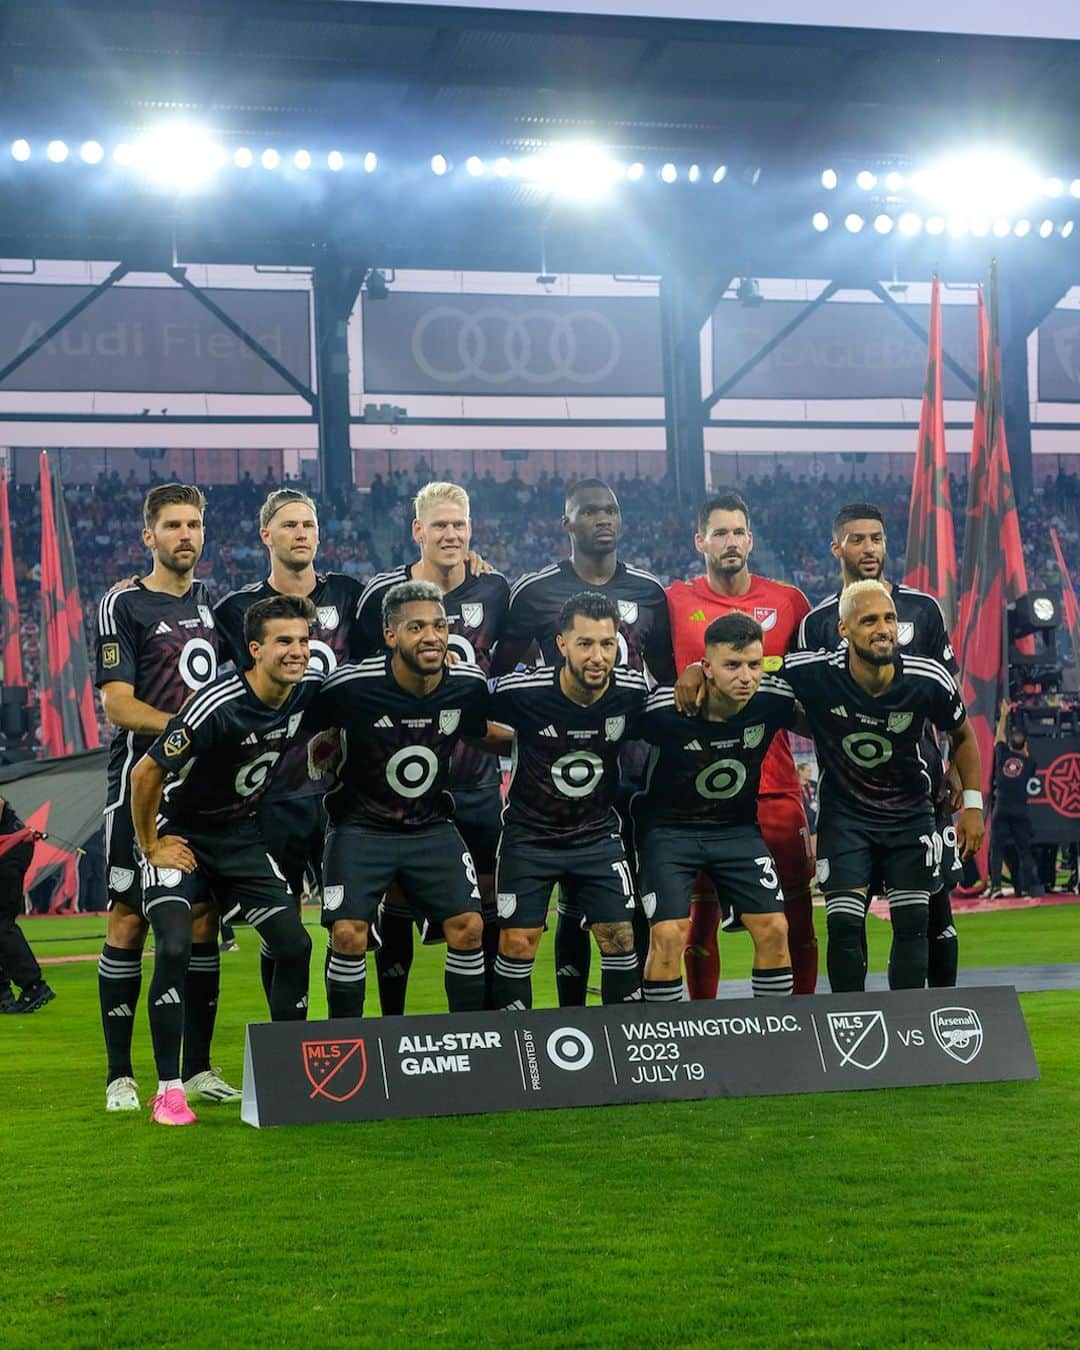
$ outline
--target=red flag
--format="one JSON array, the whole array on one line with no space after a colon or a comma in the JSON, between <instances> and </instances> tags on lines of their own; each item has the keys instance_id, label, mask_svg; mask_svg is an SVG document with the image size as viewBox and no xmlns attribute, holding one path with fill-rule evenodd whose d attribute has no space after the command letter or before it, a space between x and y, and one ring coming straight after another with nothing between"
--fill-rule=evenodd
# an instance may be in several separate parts
<instances>
[{"instance_id":1,"label":"red flag","mask_svg":"<svg viewBox=\"0 0 1080 1350\"><path fill-rule=\"evenodd\" d=\"M1004 427L997 317L997 265L991 267L989 322L980 290L978 305L978 343L979 365L958 615L953 644L961 670L964 698L981 753L984 798L988 796L993 767L993 739L999 704L1007 689L1007 668L1004 648L1003 621L1006 605L1028 589Z\"/></svg>"},{"instance_id":2,"label":"red flag","mask_svg":"<svg viewBox=\"0 0 1080 1350\"><path fill-rule=\"evenodd\" d=\"M45 451L40 457L41 505L41 586L42 608L41 639L41 736L44 755L55 758L98 746L99 738L81 603L79 598L72 541L58 471L52 471Z\"/></svg>"},{"instance_id":3,"label":"red flag","mask_svg":"<svg viewBox=\"0 0 1080 1350\"><path fill-rule=\"evenodd\" d=\"M947 465L942 377L942 341L940 284L935 275L932 286L927 369L918 437L907 543L905 584L934 595L941 604L947 628L951 629L956 620L957 564Z\"/></svg>"},{"instance_id":4,"label":"red flag","mask_svg":"<svg viewBox=\"0 0 1080 1350\"><path fill-rule=\"evenodd\" d=\"M1056 528L1050 527L1050 537L1061 581L1063 602L1066 625L1074 655L1074 660L1080 661L1080 609L1071 576L1065 561Z\"/></svg>"},{"instance_id":5,"label":"red flag","mask_svg":"<svg viewBox=\"0 0 1080 1350\"><path fill-rule=\"evenodd\" d=\"M0 472L0 679L5 686L26 685L22 662L18 600L15 582L10 520L7 475Z\"/></svg>"}]
</instances>

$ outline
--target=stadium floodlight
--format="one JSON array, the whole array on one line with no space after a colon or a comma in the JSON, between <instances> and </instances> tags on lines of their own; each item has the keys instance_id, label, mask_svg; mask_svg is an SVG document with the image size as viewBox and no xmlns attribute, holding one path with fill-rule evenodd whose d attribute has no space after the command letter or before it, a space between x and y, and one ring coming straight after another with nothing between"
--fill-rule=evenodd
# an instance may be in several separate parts
<instances>
[{"instance_id":1,"label":"stadium floodlight","mask_svg":"<svg viewBox=\"0 0 1080 1350\"><path fill-rule=\"evenodd\" d=\"M1043 180L1042 187L1042 191L1045 196L1053 198L1061 197L1063 190L1063 181L1058 177L1050 177Z\"/></svg>"},{"instance_id":2,"label":"stadium floodlight","mask_svg":"<svg viewBox=\"0 0 1080 1350\"><path fill-rule=\"evenodd\" d=\"M1063 238L1068 238L1074 233L1074 221L1070 219L1064 222L1060 228L1060 236Z\"/></svg>"},{"instance_id":3,"label":"stadium floodlight","mask_svg":"<svg viewBox=\"0 0 1080 1350\"><path fill-rule=\"evenodd\" d=\"M364 172L369 174L375 172L378 166L378 157L376 153L372 151L365 152L363 160L363 168Z\"/></svg>"},{"instance_id":4,"label":"stadium floodlight","mask_svg":"<svg viewBox=\"0 0 1080 1350\"><path fill-rule=\"evenodd\" d=\"M1038 233L1041 238L1045 239L1051 237L1054 228L1053 221L1049 219L1044 219L1040 224Z\"/></svg>"},{"instance_id":5,"label":"stadium floodlight","mask_svg":"<svg viewBox=\"0 0 1080 1350\"><path fill-rule=\"evenodd\" d=\"M828 230L830 226L830 218L824 211L819 211L814 213L811 219L811 224L815 231L820 232L824 232Z\"/></svg>"},{"instance_id":6,"label":"stadium floodlight","mask_svg":"<svg viewBox=\"0 0 1080 1350\"><path fill-rule=\"evenodd\" d=\"M101 163L104 157L104 149L98 141L89 140L84 142L80 148L80 157L85 164L94 165Z\"/></svg>"},{"instance_id":7,"label":"stadium floodlight","mask_svg":"<svg viewBox=\"0 0 1080 1350\"><path fill-rule=\"evenodd\" d=\"M887 190L892 193L898 192L903 188L904 182L904 175L898 171L894 170L888 173L885 178L885 186Z\"/></svg>"},{"instance_id":8,"label":"stadium floodlight","mask_svg":"<svg viewBox=\"0 0 1080 1350\"><path fill-rule=\"evenodd\" d=\"M899 217L898 226L901 233L908 237L914 237L923 229L923 221L920 215L911 211L906 211Z\"/></svg>"},{"instance_id":9,"label":"stadium floodlight","mask_svg":"<svg viewBox=\"0 0 1080 1350\"><path fill-rule=\"evenodd\" d=\"M26 139L20 138L14 141L11 146L11 154L14 159L19 162L25 162L31 158L31 148L29 143Z\"/></svg>"},{"instance_id":10,"label":"stadium floodlight","mask_svg":"<svg viewBox=\"0 0 1080 1350\"><path fill-rule=\"evenodd\" d=\"M626 175L629 181L638 181L644 176L645 170L645 166L640 162L633 162L628 166Z\"/></svg>"},{"instance_id":11,"label":"stadium floodlight","mask_svg":"<svg viewBox=\"0 0 1080 1350\"><path fill-rule=\"evenodd\" d=\"M509 177L513 170L513 165L509 157L501 156L494 163L493 168L497 177L504 178Z\"/></svg>"},{"instance_id":12,"label":"stadium floodlight","mask_svg":"<svg viewBox=\"0 0 1080 1350\"><path fill-rule=\"evenodd\" d=\"M892 216L886 213L879 213L875 218L873 223L875 231L881 235L888 235L893 229L895 223Z\"/></svg>"},{"instance_id":13,"label":"stadium floodlight","mask_svg":"<svg viewBox=\"0 0 1080 1350\"><path fill-rule=\"evenodd\" d=\"M225 155L221 147L213 142L205 130L195 125L177 122L163 124L151 130L132 147L132 162L151 183L161 189L182 192L196 191L206 186L217 169L224 165Z\"/></svg>"},{"instance_id":14,"label":"stadium floodlight","mask_svg":"<svg viewBox=\"0 0 1080 1350\"><path fill-rule=\"evenodd\" d=\"M992 228L994 236L998 238L1003 238L1007 236L1011 233L1012 227L1011 222L1005 218L998 218L994 223Z\"/></svg>"},{"instance_id":15,"label":"stadium floodlight","mask_svg":"<svg viewBox=\"0 0 1080 1350\"><path fill-rule=\"evenodd\" d=\"M446 175L450 167L448 159L439 152L431 157L430 166L433 173L437 176L442 176Z\"/></svg>"},{"instance_id":16,"label":"stadium floodlight","mask_svg":"<svg viewBox=\"0 0 1080 1350\"><path fill-rule=\"evenodd\" d=\"M984 217L980 216L973 219L970 227L972 235L979 238L984 238L989 234L990 228L989 221Z\"/></svg>"},{"instance_id":17,"label":"stadium floodlight","mask_svg":"<svg viewBox=\"0 0 1080 1350\"><path fill-rule=\"evenodd\" d=\"M1070 187L1070 194L1075 198L1080 198L1080 177L1072 180Z\"/></svg>"},{"instance_id":18,"label":"stadium floodlight","mask_svg":"<svg viewBox=\"0 0 1080 1350\"><path fill-rule=\"evenodd\" d=\"M113 161L122 167L131 167L136 161L137 157L135 148L130 142L120 142L113 149Z\"/></svg>"},{"instance_id":19,"label":"stadium floodlight","mask_svg":"<svg viewBox=\"0 0 1080 1350\"><path fill-rule=\"evenodd\" d=\"M720 164L714 171L712 175L712 180L713 184L720 184L726 178L728 170L726 164Z\"/></svg>"},{"instance_id":20,"label":"stadium floodlight","mask_svg":"<svg viewBox=\"0 0 1080 1350\"><path fill-rule=\"evenodd\" d=\"M326 161L328 170L335 173L341 172L344 167L345 162L343 154L337 150L333 150L327 153Z\"/></svg>"},{"instance_id":21,"label":"stadium floodlight","mask_svg":"<svg viewBox=\"0 0 1080 1350\"><path fill-rule=\"evenodd\" d=\"M65 142L58 139L54 139L48 143L46 153L49 160L54 163L61 163L68 159L69 152L69 148Z\"/></svg>"},{"instance_id":22,"label":"stadium floodlight","mask_svg":"<svg viewBox=\"0 0 1080 1350\"><path fill-rule=\"evenodd\" d=\"M1015 157L994 151L977 151L972 153L948 157L915 176L912 181L913 188L946 213L964 211L990 217L1009 216L1022 209L1040 194L1042 181L1031 167Z\"/></svg>"},{"instance_id":23,"label":"stadium floodlight","mask_svg":"<svg viewBox=\"0 0 1080 1350\"><path fill-rule=\"evenodd\" d=\"M700 180L701 174L700 166L695 163L689 166L688 173L688 182L695 183Z\"/></svg>"},{"instance_id":24,"label":"stadium floodlight","mask_svg":"<svg viewBox=\"0 0 1080 1350\"><path fill-rule=\"evenodd\" d=\"M869 170L861 170L856 176L856 184L862 191L872 191L877 185L877 175Z\"/></svg>"},{"instance_id":25,"label":"stadium floodlight","mask_svg":"<svg viewBox=\"0 0 1080 1350\"><path fill-rule=\"evenodd\" d=\"M858 233L864 228L865 222L863 215L852 212L845 216L844 225L847 230L852 233Z\"/></svg>"},{"instance_id":26,"label":"stadium floodlight","mask_svg":"<svg viewBox=\"0 0 1080 1350\"><path fill-rule=\"evenodd\" d=\"M660 173L660 177L664 183L671 184L677 181L678 175L678 170L676 165L671 162L665 162L661 168Z\"/></svg>"},{"instance_id":27,"label":"stadium floodlight","mask_svg":"<svg viewBox=\"0 0 1080 1350\"><path fill-rule=\"evenodd\" d=\"M280 163L281 158L279 152L274 147L270 147L263 150L260 156L260 163L263 168L269 171L276 170Z\"/></svg>"},{"instance_id":28,"label":"stadium floodlight","mask_svg":"<svg viewBox=\"0 0 1080 1350\"><path fill-rule=\"evenodd\" d=\"M822 172L820 177L821 185L827 190L834 190L838 185L838 174L833 168L827 168Z\"/></svg>"},{"instance_id":29,"label":"stadium floodlight","mask_svg":"<svg viewBox=\"0 0 1080 1350\"><path fill-rule=\"evenodd\" d=\"M1020 238L1026 237L1031 231L1031 223L1029 219L1025 218L1020 218L1016 223L1013 230L1015 237Z\"/></svg>"},{"instance_id":30,"label":"stadium floodlight","mask_svg":"<svg viewBox=\"0 0 1080 1350\"><path fill-rule=\"evenodd\" d=\"M479 157L475 155L471 155L467 159L465 163L466 172L473 177L481 177L485 172L486 167L484 161Z\"/></svg>"},{"instance_id":31,"label":"stadium floodlight","mask_svg":"<svg viewBox=\"0 0 1080 1350\"><path fill-rule=\"evenodd\" d=\"M570 201L585 203L601 200L623 177L636 177L602 146L586 142L571 142L553 146L536 155L531 155L522 160L519 169L522 178L532 186Z\"/></svg>"},{"instance_id":32,"label":"stadium floodlight","mask_svg":"<svg viewBox=\"0 0 1080 1350\"><path fill-rule=\"evenodd\" d=\"M968 223L965 217L961 216L951 216L947 223L947 230L949 235L954 238L961 238L967 235L968 229Z\"/></svg>"},{"instance_id":33,"label":"stadium floodlight","mask_svg":"<svg viewBox=\"0 0 1080 1350\"><path fill-rule=\"evenodd\" d=\"M305 149L299 149L293 154L292 161L294 166L297 170L306 171L311 167L312 159L310 152Z\"/></svg>"},{"instance_id":34,"label":"stadium floodlight","mask_svg":"<svg viewBox=\"0 0 1080 1350\"><path fill-rule=\"evenodd\" d=\"M925 225L926 233L935 237L942 235L945 230L945 221L943 217L939 215L934 215L927 218Z\"/></svg>"},{"instance_id":35,"label":"stadium floodlight","mask_svg":"<svg viewBox=\"0 0 1080 1350\"><path fill-rule=\"evenodd\" d=\"M242 146L234 150L233 161L237 168L246 169L252 167L254 160L252 149Z\"/></svg>"}]
</instances>

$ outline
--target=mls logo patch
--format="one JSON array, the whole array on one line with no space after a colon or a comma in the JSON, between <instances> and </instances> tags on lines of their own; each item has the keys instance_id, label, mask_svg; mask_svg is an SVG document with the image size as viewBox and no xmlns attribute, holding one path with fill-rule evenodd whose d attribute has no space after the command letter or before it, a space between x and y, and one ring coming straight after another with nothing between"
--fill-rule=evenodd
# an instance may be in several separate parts
<instances>
[{"instance_id":1,"label":"mls logo patch","mask_svg":"<svg viewBox=\"0 0 1080 1350\"><path fill-rule=\"evenodd\" d=\"M439 730L441 734L450 735L456 731L460 723L461 709L442 709L439 714Z\"/></svg>"},{"instance_id":2,"label":"mls logo patch","mask_svg":"<svg viewBox=\"0 0 1080 1350\"><path fill-rule=\"evenodd\" d=\"M840 1067L852 1066L865 1071L873 1070L884 1058L888 1048L888 1033L883 1011L879 1010L854 1012L828 1012L826 1017L833 1043L840 1055Z\"/></svg>"},{"instance_id":3,"label":"mls logo patch","mask_svg":"<svg viewBox=\"0 0 1080 1350\"><path fill-rule=\"evenodd\" d=\"M110 641L102 644L101 649L101 663L104 669L114 669L120 666L121 658L119 643Z\"/></svg>"},{"instance_id":4,"label":"mls logo patch","mask_svg":"<svg viewBox=\"0 0 1080 1350\"><path fill-rule=\"evenodd\" d=\"M305 1075L312 1088L309 1098L321 1097L336 1103L342 1103L352 1098L364 1084L367 1074L367 1059L365 1041L361 1038L322 1041L304 1041L301 1045Z\"/></svg>"},{"instance_id":5,"label":"mls logo patch","mask_svg":"<svg viewBox=\"0 0 1080 1350\"><path fill-rule=\"evenodd\" d=\"M126 892L134 882L134 870L118 867L110 867L108 880L109 888L118 892Z\"/></svg>"},{"instance_id":6,"label":"mls logo patch","mask_svg":"<svg viewBox=\"0 0 1080 1350\"><path fill-rule=\"evenodd\" d=\"M753 611L753 617L757 623L762 627L763 632L771 630L776 624L778 615L776 608L770 607L756 606Z\"/></svg>"},{"instance_id":7,"label":"mls logo patch","mask_svg":"<svg viewBox=\"0 0 1080 1350\"><path fill-rule=\"evenodd\" d=\"M344 885L332 885L323 888L323 908L328 911L332 911L337 909L342 905L344 898Z\"/></svg>"},{"instance_id":8,"label":"mls logo patch","mask_svg":"<svg viewBox=\"0 0 1080 1350\"><path fill-rule=\"evenodd\" d=\"M516 893L498 893L496 899L497 916L501 918L509 918L515 913L517 906L517 897Z\"/></svg>"},{"instance_id":9,"label":"mls logo patch","mask_svg":"<svg viewBox=\"0 0 1080 1350\"><path fill-rule=\"evenodd\" d=\"M890 713L887 722L887 727L890 732L901 733L906 730L911 725L913 717L913 713L908 712L904 713Z\"/></svg>"},{"instance_id":10,"label":"mls logo patch","mask_svg":"<svg viewBox=\"0 0 1080 1350\"><path fill-rule=\"evenodd\" d=\"M968 1064L974 1060L982 1048L984 1035L979 1017L974 1010L960 1007L949 1007L935 1010L931 1015L930 1024L935 1041L944 1052L959 1063Z\"/></svg>"},{"instance_id":11,"label":"mls logo patch","mask_svg":"<svg viewBox=\"0 0 1080 1350\"><path fill-rule=\"evenodd\" d=\"M654 890L644 894L640 897L642 909L647 919L651 920L656 911L657 903L657 894Z\"/></svg>"},{"instance_id":12,"label":"mls logo patch","mask_svg":"<svg viewBox=\"0 0 1080 1350\"><path fill-rule=\"evenodd\" d=\"M612 742L619 740L622 736L625 730L625 715L620 715L615 717L605 718L605 737L607 741Z\"/></svg>"},{"instance_id":13,"label":"mls logo patch","mask_svg":"<svg viewBox=\"0 0 1080 1350\"><path fill-rule=\"evenodd\" d=\"M209 606L202 604L197 604L198 613L204 627L212 630L215 626L215 621L213 613Z\"/></svg>"},{"instance_id":14,"label":"mls logo patch","mask_svg":"<svg viewBox=\"0 0 1080 1350\"><path fill-rule=\"evenodd\" d=\"M637 621L639 613L639 608L637 602L621 600L618 600L618 607L621 619L626 625L631 626Z\"/></svg>"},{"instance_id":15,"label":"mls logo patch","mask_svg":"<svg viewBox=\"0 0 1080 1350\"><path fill-rule=\"evenodd\" d=\"M163 745L165 756L170 757L177 757L183 754L190 745L190 738L187 730L181 727L171 732L165 737Z\"/></svg>"},{"instance_id":16,"label":"mls logo patch","mask_svg":"<svg viewBox=\"0 0 1080 1350\"><path fill-rule=\"evenodd\" d=\"M816 862L816 874L817 880L820 886L824 886L828 881L830 874L830 864L828 858L818 858Z\"/></svg>"},{"instance_id":17,"label":"mls logo patch","mask_svg":"<svg viewBox=\"0 0 1080 1350\"><path fill-rule=\"evenodd\" d=\"M904 646L909 645L913 639L914 635L914 624L911 622L899 622L897 629L897 640L899 645Z\"/></svg>"},{"instance_id":18,"label":"mls logo patch","mask_svg":"<svg viewBox=\"0 0 1080 1350\"><path fill-rule=\"evenodd\" d=\"M749 749L753 749L760 745L763 739L765 728L764 724L756 724L756 725L745 728L743 735L743 747Z\"/></svg>"},{"instance_id":19,"label":"mls logo patch","mask_svg":"<svg viewBox=\"0 0 1080 1350\"><path fill-rule=\"evenodd\" d=\"M330 630L336 629L339 625L340 619L338 608L334 605L318 606L317 611L318 624L320 628Z\"/></svg>"},{"instance_id":20,"label":"mls logo patch","mask_svg":"<svg viewBox=\"0 0 1080 1350\"><path fill-rule=\"evenodd\" d=\"M477 628L482 624L484 615L484 607L482 603L466 603L461 605L461 618L464 625L470 628Z\"/></svg>"}]
</instances>

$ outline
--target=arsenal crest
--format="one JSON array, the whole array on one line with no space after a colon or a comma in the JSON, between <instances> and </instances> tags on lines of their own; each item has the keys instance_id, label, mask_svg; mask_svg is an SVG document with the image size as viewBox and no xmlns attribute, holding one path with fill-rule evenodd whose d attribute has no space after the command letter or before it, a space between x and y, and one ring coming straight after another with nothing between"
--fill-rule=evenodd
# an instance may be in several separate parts
<instances>
[{"instance_id":1,"label":"arsenal crest","mask_svg":"<svg viewBox=\"0 0 1080 1350\"><path fill-rule=\"evenodd\" d=\"M367 1074L367 1059L365 1043L362 1037L336 1040L302 1041L301 1046L305 1074L312 1088L309 1100L321 1097L333 1102L341 1103L352 1099L364 1084Z\"/></svg>"},{"instance_id":2,"label":"arsenal crest","mask_svg":"<svg viewBox=\"0 0 1080 1350\"><path fill-rule=\"evenodd\" d=\"M484 607L482 603L470 603L461 604L461 618L464 625L470 628L477 628L482 624L484 615Z\"/></svg>"},{"instance_id":3,"label":"arsenal crest","mask_svg":"<svg viewBox=\"0 0 1080 1350\"><path fill-rule=\"evenodd\" d=\"M984 1035L980 1020L975 1010L959 1007L949 1007L933 1011L930 1021L931 1031L938 1046L953 1059L964 1064L971 1063L982 1049Z\"/></svg>"},{"instance_id":4,"label":"arsenal crest","mask_svg":"<svg viewBox=\"0 0 1080 1350\"><path fill-rule=\"evenodd\" d=\"M212 610L209 606L202 604L198 604L197 608L200 619L204 627L212 630L215 626L215 620Z\"/></svg>"},{"instance_id":5,"label":"arsenal crest","mask_svg":"<svg viewBox=\"0 0 1080 1350\"><path fill-rule=\"evenodd\" d=\"M896 733L901 733L906 730L911 725L913 714L909 712L898 712L889 714L887 722L888 731Z\"/></svg>"},{"instance_id":6,"label":"arsenal crest","mask_svg":"<svg viewBox=\"0 0 1080 1350\"><path fill-rule=\"evenodd\" d=\"M318 623L320 628L330 630L336 629L341 621L337 605L319 606L317 610Z\"/></svg>"},{"instance_id":7,"label":"arsenal crest","mask_svg":"<svg viewBox=\"0 0 1080 1350\"><path fill-rule=\"evenodd\" d=\"M439 714L439 730L441 734L450 735L456 731L460 723L461 709L442 709Z\"/></svg>"},{"instance_id":8,"label":"arsenal crest","mask_svg":"<svg viewBox=\"0 0 1080 1350\"><path fill-rule=\"evenodd\" d=\"M914 624L911 622L899 622L897 629L897 640L899 645L904 646L909 645L913 639L914 635Z\"/></svg>"},{"instance_id":9,"label":"arsenal crest","mask_svg":"<svg viewBox=\"0 0 1080 1350\"><path fill-rule=\"evenodd\" d=\"M743 735L743 747L749 749L753 749L761 744L764 734L765 728L764 724L756 724L756 725L745 728Z\"/></svg>"},{"instance_id":10,"label":"arsenal crest","mask_svg":"<svg viewBox=\"0 0 1080 1350\"><path fill-rule=\"evenodd\" d=\"M618 606L621 619L626 625L631 626L637 621L639 613L639 608L637 602L622 600L618 600Z\"/></svg>"},{"instance_id":11,"label":"arsenal crest","mask_svg":"<svg viewBox=\"0 0 1080 1350\"><path fill-rule=\"evenodd\" d=\"M850 1066L866 1071L872 1070L884 1059L888 1048L888 1033L883 1012L879 1010L848 1012L828 1012L826 1016L833 1043L840 1055L840 1067Z\"/></svg>"},{"instance_id":12,"label":"arsenal crest","mask_svg":"<svg viewBox=\"0 0 1080 1350\"><path fill-rule=\"evenodd\" d=\"M763 631L768 631L776 625L777 619L777 610L773 607L756 606L753 611L753 618L761 627Z\"/></svg>"},{"instance_id":13,"label":"arsenal crest","mask_svg":"<svg viewBox=\"0 0 1080 1350\"><path fill-rule=\"evenodd\" d=\"M625 715L620 715L615 717L605 718L605 739L610 742L618 741L623 735L625 728Z\"/></svg>"}]
</instances>

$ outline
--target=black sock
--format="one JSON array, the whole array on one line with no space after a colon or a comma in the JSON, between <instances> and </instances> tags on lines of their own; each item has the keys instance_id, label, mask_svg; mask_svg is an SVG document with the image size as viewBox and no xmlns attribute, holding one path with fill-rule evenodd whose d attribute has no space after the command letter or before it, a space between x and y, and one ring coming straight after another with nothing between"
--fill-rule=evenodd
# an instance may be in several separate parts
<instances>
[{"instance_id":1,"label":"black sock","mask_svg":"<svg viewBox=\"0 0 1080 1350\"><path fill-rule=\"evenodd\" d=\"M651 925L643 910L639 907L635 906L632 917L632 922L635 950L638 960L640 976L644 979L645 964L648 956L651 942Z\"/></svg>"},{"instance_id":2,"label":"black sock","mask_svg":"<svg viewBox=\"0 0 1080 1350\"><path fill-rule=\"evenodd\" d=\"M949 889L945 888L931 896L929 904L928 929L928 973L927 982L929 987L955 987L957 982L958 962L958 938L952 915Z\"/></svg>"},{"instance_id":3,"label":"black sock","mask_svg":"<svg viewBox=\"0 0 1080 1350\"><path fill-rule=\"evenodd\" d=\"M273 977L269 999L271 1019L275 1021L302 1020L307 1019L311 953L312 943L296 908L292 903L272 911L258 922L258 931L273 960Z\"/></svg>"},{"instance_id":4,"label":"black sock","mask_svg":"<svg viewBox=\"0 0 1080 1350\"><path fill-rule=\"evenodd\" d=\"M162 900L153 905L151 922L154 936L155 960L149 991L149 1019L158 1078L163 1082L180 1078L180 1055L184 1023L184 996L187 968L191 950L191 910L185 902Z\"/></svg>"},{"instance_id":5,"label":"black sock","mask_svg":"<svg viewBox=\"0 0 1080 1350\"><path fill-rule=\"evenodd\" d=\"M376 954L376 968L382 1016L404 1015L408 981L414 954L414 924L411 916L389 909L384 905L379 916L378 930L381 943Z\"/></svg>"},{"instance_id":6,"label":"black sock","mask_svg":"<svg viewBox=\"0 0 1080 1350\"><path fill-rule=\"evenodd\" d=\"M590 935L581 926L582 917L581 912L564 907L564 902L559 902L554 945L558 1002L560 1007L585 1006L591 959Z\"/></svg>"},{"instance_id":7,"label":"black sock","mask_svg":"<svg viewBox=\"0 0 1080 1350\"><path fill-rule=\"evenodd\" d=\"M354 1017L363 1016L366 987L366 953L361 955L329 952L326 968L326 987L329 1018Z\"/></svg>"},{"instance_id":8,"label":"black sock","mask_svg":"<svg viewBox=\"0 0 1080 1350\"><path fill-rule=\"evenodd\" d=\"M131 1050L134 1020L142 982L142 950L117 948L105 943L98 963L98 990L107 1059L107 1084L121 1077L133 1077Z\"/></svg>"},{"instance_id":9,"label":"black sock","mask_svg":"<svg viewBox=\"0 0 1080 1350\"><path fill-rule=\"evenodd\" d=\"M495 957L493 977L493 988L494 1008L502 1010L523 1010L532 1008L532 984L531 980L535 958L516 958L499 954Z\"/></svg>"},{"instance_id":10,"label":"black sock","mask_svg":"<svg viewBox=\"0 0 1080 1350\"><path fill-rule=\"evenodd\" d=\"M866 900L857 892L827 894L826 903L828 940L827 945L827 967L830 987L833 993L864 991L867 970L866 939Z\"/></svg>"},{"instance_id":11,"label":"black sock","mask_svg":"<svg viewBox=\"0 0 1080 1350\"><path fill-rule=\"evenodd\" d=\"M754 997L778 997L789 996L793 994L794 981L793 968L790 966L778 968L753 968L751 972L752 993Z\"/></svg>"},{"instance_id":12,"label":"black sock","mask_svg":"<svg viewBox=\"0 0 1080 1350\"><path fill-rule=\"evenodd\" d=\"M927 930L929 897L926 892L892 891L887 893L893 932L888 969L889 989L920 989L925 986L928 966L928 949Z\"/></svg>"},{"instance_id":13,"label":"black sock","mask_svg":"<svg viewBox=\"0 0 1080 1350\"><path fill-rule=\"evenodd\" d=\"M497 924L493 921L485 921L482 938L482 947L485 963L485 990L484 1009L491 1010L498 1008L494 998L495 962L497 958L500 931Z\"/></svg>"},{"instance_id":14,"label":"black sock","mask_svg":"<svg viewBox=\"0 0 1080 1350\"><path fill-rule=\"evenodd\" d=\"M643 1000L649 1002L680 1002L686 1000L686 992L683 980L679 978L674 980L644 980L642 986Z\"/></svg>"},{"instance_id":15,"label":"black sock","mask_svg":"<svg viewBox=\"0 0 1080 1350\"><path fill-rule=\"evenodd\" d=\"M601 954L601 997L604 1004L614 1004L641 999L641 980L636 952L632 951L624 954Z\"/></svg>"},{"instance_id":16,"label":"black sock","mask_svg":"<svg viewBox=\"0 0 1080 1350\"><path fill-rule=\"evenodd\" d=\"M274 970L274 963L264 939L260 946L260 977L268 1008L270 1004Z\"/></svg>"},{"instance_id":17,"label":"black sock","mask_svg":"<svg viewBox=\"0 0 1080 1350\"><path fill-rule=\"evenodd\" d=\"M185 1007L181 1076L185 1081L197 1074L210 1069L210 1051L220 991L220 955L217 941L193 944L185 984Z\"/></svg>"},{"instance_id":18,"label":"black sock","mask_svg":"<svg viewBox=\"0 0 1080 1350\"><path fill-rule=\"evenodd\" d=\"M484 956L482 948L464 951L447 946L444 984L449 1012L462 1012L479 1011L483 1009L485 980L484 975Z\"/></svg>"}]
</instances>

